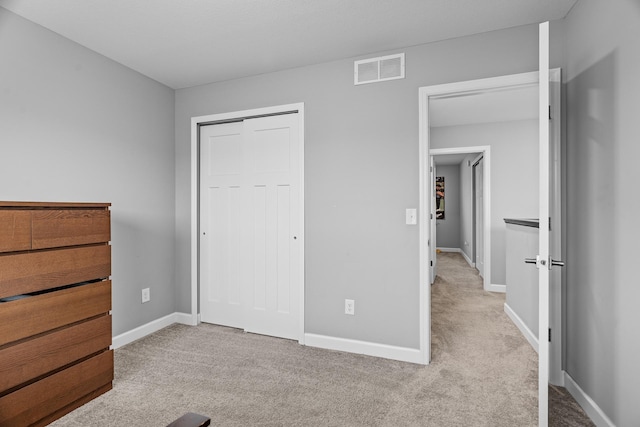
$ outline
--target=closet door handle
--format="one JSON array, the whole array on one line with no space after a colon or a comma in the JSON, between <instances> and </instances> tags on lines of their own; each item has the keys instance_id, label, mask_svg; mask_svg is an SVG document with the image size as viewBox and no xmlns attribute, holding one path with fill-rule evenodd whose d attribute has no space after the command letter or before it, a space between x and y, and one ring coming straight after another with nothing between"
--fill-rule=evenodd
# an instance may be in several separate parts
<instances>
[{"instance_id":1,"label":"closet door handle","mask_svg":"<svg viewBox=\"0 0 640 427\"><path fill-rule=\"evenodd\" d=\"M537 259L535 258L525 258L524 262L528 264L537 264Z\"/></svg>"}]
</instances>

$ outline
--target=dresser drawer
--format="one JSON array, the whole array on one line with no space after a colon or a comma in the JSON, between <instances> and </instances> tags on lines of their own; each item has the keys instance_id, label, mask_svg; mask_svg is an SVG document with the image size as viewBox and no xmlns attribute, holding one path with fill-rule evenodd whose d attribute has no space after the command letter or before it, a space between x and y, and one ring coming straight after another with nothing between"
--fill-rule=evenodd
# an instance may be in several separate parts
<instances>
[{"instance_id":1,"label":"dresser drawer","mask_svg":"<svg viewBox=\"0 0 640 427\"><path fill-rule=\"evenodd\" d=\"M107 313L111 310L111 280L103 281L51 292L14 301L0 303L0 346L45 332L102 314Z\"/></svg>"},{"instance_id":2,"label":"dresser drawer","mask_svg":"<svg viewBox=\"0 0 640 427\"><path fill-rule=\"evenodd\" d=\"M104 315L81 323L46 334L12 345L0 349L0 394L12 388L60 368L71 363L93 354L109 348L112 338L111 315Z\"/></svg>"},{"instance_id":3,"label":"dresser drawer","mask_svg":"<svg viewBox=\"0 0 640 427\"><path fill-rule=\"evenodd\" d=\"M32 249L38 249L79 245L108 242L110 238L110 211L105 209L58 209L48 210L34 210L32 216Z\"/></svg>"},{"instance_id":4,"label":"dresser drawer","mask_svg":"<svg viewBox=\"0 0 640 427\"><path fill-rule=\"evenodd\" d=\"M31 212L22 210L0 210L0 252L22 251L31 249Z\"/></svg>"},{"instance_id":5,"label":"dresser drawer","mask_svg":"<svg viewBox=\"0 0 640 427\"><path fill-rule=\"evenodd\" d=\"M96 397L96 391L103 392L111 388L111 383L113 379L113 351L107 351L62 371L6 395L0 398L0 426L11 426L44 425L88 400L87 396Z\"/></svg>"},{"instance_id":6,"label":"dresser drawer","mask_svg":"<svg viewBox=\"0 0 640 427\"><path fill-rule=\"evenodd\" d=\"M0 255L0 298L30 293L53 288L110 276L111 272L111 246L102 245L46 251Z\"/></svg>"}]
</instances>

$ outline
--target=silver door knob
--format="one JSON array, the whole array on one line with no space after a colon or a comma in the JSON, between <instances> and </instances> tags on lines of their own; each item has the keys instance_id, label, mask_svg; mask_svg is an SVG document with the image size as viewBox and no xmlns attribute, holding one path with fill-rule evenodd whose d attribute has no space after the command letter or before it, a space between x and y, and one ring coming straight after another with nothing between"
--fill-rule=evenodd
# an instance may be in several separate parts
<instances>
[{"instance_id":1,"label":"silver door knob","mask_svg":"<svg viewBox=\"0 0 640 427\"><path fill-rule=\"evenodd\" d=\"M535 258L525 258L524 262L530 264L537 264L537 259Z\"/></svg>"},{"instance_id":2,"label":"silver door knob","mask_svg":"<svg viewBox=\"0 0 640 427\"><path fill-rule=\"evenodd\" d=\"M562 261L558 260L553 260L552 258L551 263L552 266L557 266L564 267L565 265L566 264Z\"/></svg>"}]
</instances>

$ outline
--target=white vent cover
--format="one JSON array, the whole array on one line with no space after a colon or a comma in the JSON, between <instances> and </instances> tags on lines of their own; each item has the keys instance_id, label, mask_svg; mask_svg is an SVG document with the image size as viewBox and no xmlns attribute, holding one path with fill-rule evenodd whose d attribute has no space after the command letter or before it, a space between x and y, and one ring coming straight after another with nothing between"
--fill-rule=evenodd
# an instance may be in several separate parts
<instances>
[{"instance_id":1,"label":"white vent cover","mask_svg":"<svg viewBox=\"0 0 640 427\"><path fill-rule=\"evenodd\" d=\"M356 85L384 81L397 79L401 79L405 77L405 58L404 53L368 59L354 62L354 84Z\"/></svg>"}]
</instances>

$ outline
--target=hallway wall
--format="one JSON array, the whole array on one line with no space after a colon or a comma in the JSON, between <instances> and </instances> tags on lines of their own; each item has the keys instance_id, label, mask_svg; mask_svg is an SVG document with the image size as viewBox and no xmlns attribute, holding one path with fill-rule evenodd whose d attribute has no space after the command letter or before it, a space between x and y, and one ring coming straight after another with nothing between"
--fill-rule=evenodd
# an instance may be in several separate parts
<instances>
[{"instance_id":1,"label":"hallway wall","mask_svg":"<svg viewBox=\"0 0 640 427\"><path fill-rule=\"evenodd\" d=\"M460 196L460 165L436 165L436 176L443 176L445 179L445 218L436 220L437 231L436 232L436 245L440 248L459 248L460 236L460 219L461 215Z\"/></svg>"},{"instance_id":2,"label":"hallway wall","mask_svg":"<svg viewBox=\"0 0 640 427\"><path fill-rule=\"evenodd\" d=\"M536 218L538 214L538 120L525 120L508 122L431 128L431 148L444 148L482 146L491 146L491 235L492 241L491 266L492 284L506 285L505 224L503 218Z\"/></svg>"}]
</instances>

